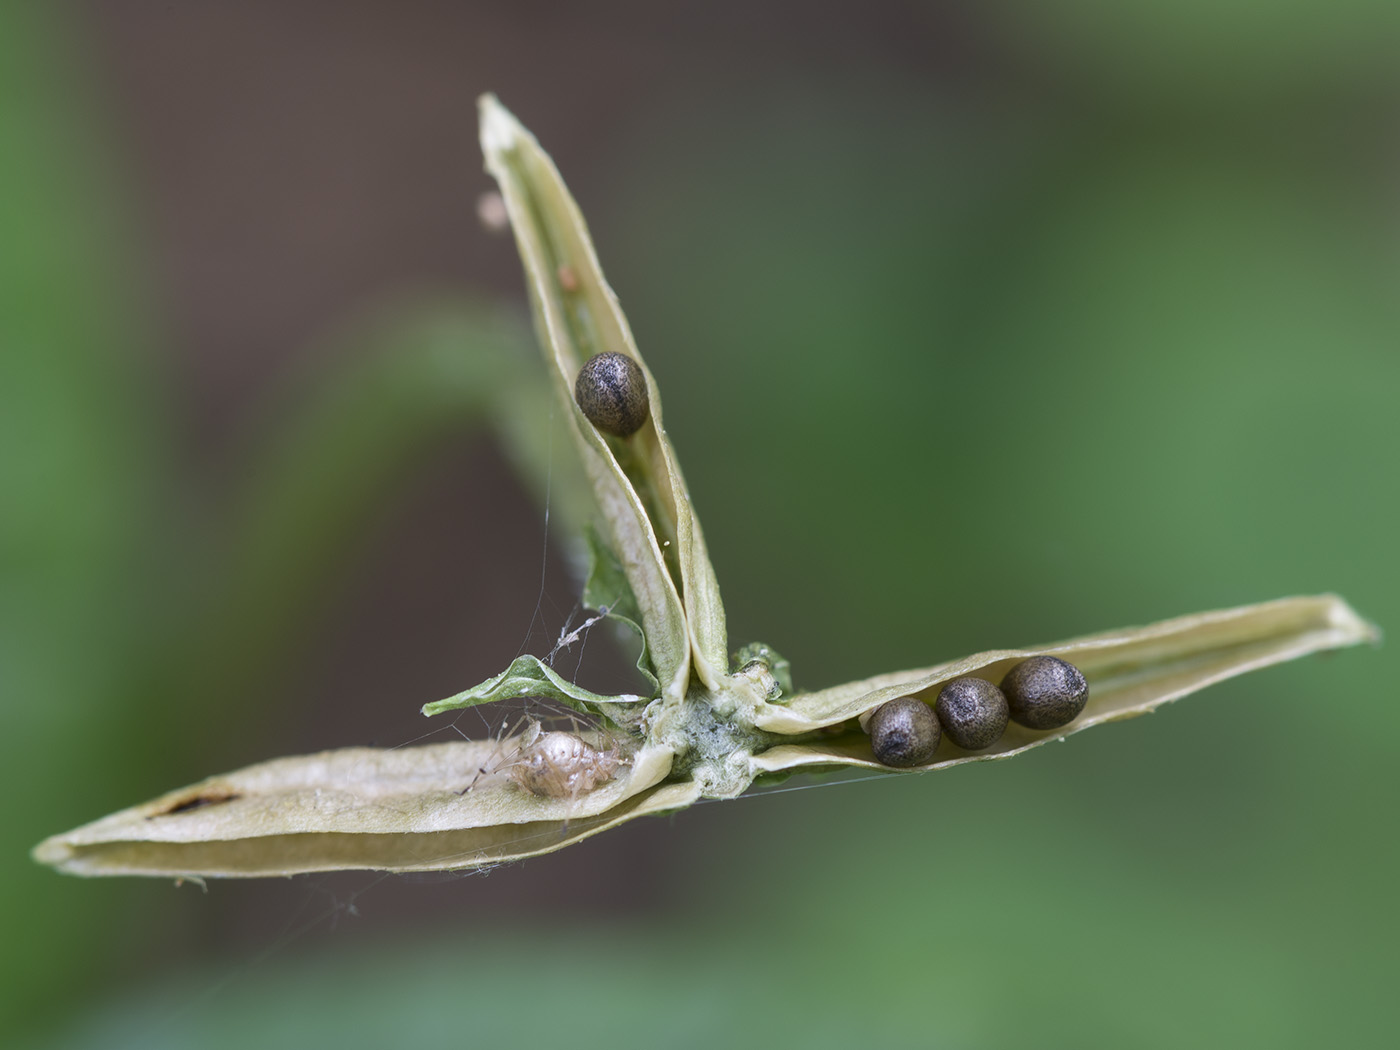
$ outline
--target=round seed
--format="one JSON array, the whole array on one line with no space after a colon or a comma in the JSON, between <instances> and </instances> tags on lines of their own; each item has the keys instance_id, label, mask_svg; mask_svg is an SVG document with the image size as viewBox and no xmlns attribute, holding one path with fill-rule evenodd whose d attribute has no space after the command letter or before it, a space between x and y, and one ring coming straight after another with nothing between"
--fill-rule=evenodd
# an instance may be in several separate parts
<instances>
[{"instance_id":1,"label":"round seed","mask_svg":"<svg viewBox=\"0 0 1400 1050\"><path fill-rule=\"evenodd\" d=\"M908 767L926 764L932 760L941 736L940 727L932 709L920 700L910 697L903 697L886 702L873 712L867 722L867 731L871 737L872 749L877 760L889 767Z\"/></svg>"},{"instance_id":2,"label":"round seed","mask_svg":"<svg viewBox=\"0 0 1400 1050\"><path fill-rule=\"evenodd\" d=\"M1002 692L989 681L973 677L962 677L947 683L939 693L934 708L938 721L951 740L961 748L968 750L977 750L992 746L1002 735L1008 722L1008 703Z\"/></svg>"},{"instance_id":3,"label":"round seed","mask_svg":"<svg viewBox=\"0 0 1400 1050\"><path fill-rule=\"evenodd\" d=\"M628 437L642 427L649 415L649 397L645 378L639 366L630 356L616 352L606 352L595 355L585 363L578 376L575 388L575 399L583 413L596 428L619 437Z\"/></svg>"},{"instance_id":4,"label":"round seed","mask_svg":"<svg viewBox=\"0 0 1400 1050\"><path fill-rule=\"evenodd\" d=\"M1082 672L1072 664L1052 656L1043 655L1030 658L1014 666L1004 677L1001 686L1009 707L1010 719L1025 727L1038 730L1053 729L1067 724L1080 714L1088 698L1088 686Z\"/></svg>"}]
</instances>

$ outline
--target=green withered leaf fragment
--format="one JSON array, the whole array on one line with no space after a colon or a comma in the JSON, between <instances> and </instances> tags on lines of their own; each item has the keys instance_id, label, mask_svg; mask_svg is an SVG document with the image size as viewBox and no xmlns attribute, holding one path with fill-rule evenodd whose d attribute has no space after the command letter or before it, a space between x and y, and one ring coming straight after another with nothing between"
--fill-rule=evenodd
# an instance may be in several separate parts
<instances>
[{"instance_id":1,"label":"green withered leaf fragment","mask_svg":"<svg viewBox=\"0 0 1400 1050\"><path fill-rule=\"evenodd\" d=\"M599 712L616 704L636 703L648 699L637 695L604 696L582 688L559 675L551 666L532 655L521 655L506 670L477 686L444 699L425 705L422 710L425 715L433 715L496 701L523 698L535 698L555 700L582 711Z\"/></svg>"},{"instance_id":2,"label":"green withered leaf fragment","mask_svg":"<svg viewBox=\"0 0 1400 1050\"><path fill-rule=\"evenodd\" d=\"M602 715L620 725L634 723L637 716L630 714L619 716L617 712L627 706L634 706L655 696L658 684L651 669L644 631L638 622L640 613L626 576L616 558L592 529L586 529L591 568L582 594L584 607L600 617L615 620L635 632L642 642L636 666L653 688L647 695L605 695L592 692L563 677L549 663L531 655L518 656L506 670L478 685L447 698L424 705L422 713L429 716L502 700L532 698L558 701L583 712Z\"/></svg>"},{"instance_id":3,"label":"green withered leaf fragment","mask_svg":"<svg viewBox=\"0 0 1400 1050\"><path fill-rule=\"evenodd\" d=\"M45 841L34 849L34 859L72 874L246 877L344 869L411 871L475 868L549 852L636 817L684 808L701 798L733 798L760 780L806 770L853 768L912 773L1006 757L1103 723L1136 716L1235 675L1324 650L1377 640L1378 631L1335 596L1299 597L1173 619L1040 647L993 650L924 669L886 674L817 692L793 693L787 662L764 646L745 647L732 673L728 667L724 610L696 517L663 425L659 394L600 270L584 222L547 155L511 115L489 96L480 103L486 166L499 180L522 258L547 364L605 526L606 543L596 543L584 604L630 625L644 640L639 666L654 685L648 695L607 696L580 688L538 657L524 655L488 682L423 708L431 715L500 699L543 697L601 717L610 729L545 734L537 723L506 739L377 750L357 748L271 761L201 782ZM1088 704L1072 723L1040 733L1014 724L985 751L963 752L944 735L929 763L908 769L880 765L862 728L873 711L891 699L911 696L931 704L946 681L971 674L996 682L1017 662L1044 653L1078 666L1089 684ZM651 418L628 438L601 434L572 400L573 380L586 357L604 351L627 354L647 378ZM545 770L545 787L521 774Z\"/></svg>"}]
</instances>

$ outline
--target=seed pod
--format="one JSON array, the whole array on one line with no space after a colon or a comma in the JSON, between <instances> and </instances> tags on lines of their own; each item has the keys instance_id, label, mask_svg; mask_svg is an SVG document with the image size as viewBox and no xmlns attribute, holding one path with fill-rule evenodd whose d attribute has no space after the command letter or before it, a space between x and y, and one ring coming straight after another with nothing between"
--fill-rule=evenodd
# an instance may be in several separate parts
<instances>
[{"instance_id":1,"label":"seed pod","mask_svg":"<svg viewBox=\"0 0 1400 1050\"><path fill-rule=\"evenodd\" d=\"M636 362L630 356L617 352L604 352L594 356L585 363L578 376L575 387L575 400L588 420L599 429L619 437L628 437L641 428L649 416L649 397L645 377Z\"/></svg>"},{"instance_id":2,"label":"seed pod","mask_svg":"<svg viewBox=\"0 0 1400 1050\"><path fill-rule=\"evenodd\" d=\"M934 708L938 721L951 740L961 748L968 750L979 750L993 745L1004 733L1008 719L1008 703L1002 692L990 682L976 677L962 677L947 683L939 693Z\"/></svg>"},{"instance_id":3,"label":"seed pod","mask_svg":"<svg viewBox=\"0 0 1400 1050\"><path fill-rule=\"evenodd\" d=\"M873 712L867 722L867 731L871 737L872 749L877 760L889 767L909 767L926 764L932 760L941 736L941 729L932 709L925 703L913 697L903 697L886 702Z\"/></svg>"},{"instance_id":4,"label":"seed pod","mask_svg":"<svg viewBox=\"0 0 1400 1050\"><path fill-rule=\"evenodd\" d=\"M1052 656L1042 655L1027 659L1011 668L1002 681L1001 688L1007 701L1011 720L1028 728L1042 730L1058 728L1067 724L1080 714L1088 700L1088 686L1083 674L1076 666Z\"/></svg>"}]
</instances>

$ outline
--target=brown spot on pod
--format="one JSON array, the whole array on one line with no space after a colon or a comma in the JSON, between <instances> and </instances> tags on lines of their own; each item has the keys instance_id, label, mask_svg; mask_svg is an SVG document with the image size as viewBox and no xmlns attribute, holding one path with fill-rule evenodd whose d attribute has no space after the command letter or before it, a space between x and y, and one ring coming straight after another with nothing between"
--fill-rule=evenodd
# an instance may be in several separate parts
<instances>
[{"instance_id":1,"label":"brown spot on pod","mask_svg":"<svg viewBox=\"0 0 1400 1050\"><path fill-rule=\"evenodd\" d=\"M188 812L208 806L221 804L233 801L240 797L239 793L224 787L208 787L191 793L172 802L159 812L147 817L148 820L163 816L169 816Z\"/></svg>"}]
</instances>

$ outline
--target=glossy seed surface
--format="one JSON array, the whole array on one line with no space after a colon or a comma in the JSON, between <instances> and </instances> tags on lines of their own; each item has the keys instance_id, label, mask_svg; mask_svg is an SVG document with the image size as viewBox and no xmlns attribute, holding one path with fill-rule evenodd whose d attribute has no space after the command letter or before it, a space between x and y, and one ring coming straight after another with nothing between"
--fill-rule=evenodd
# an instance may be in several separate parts
<instances>
[{"instance_id":1,"label":"glossy seed surface","mask_svg":"<svg viewBox=\"0 0 1400 1050\"><path fill-rule=\"evenodd\" d=\"M639 366L630 356L615 352L604 352L591 357L581 369L575 384L575 400L584 414L596 428L619 437L628 437L644 425L649 415L649 397L645 378Z\"/></svg>"},{"instance_id":2,"label":"glossy seed surface","mask_svg":"<svg viewBox=\"0 0 1400 1050\"><path fill-rule=\"evenodd\" d=\"M1056 657L1043 655L1030 658L1014 666L1002 680L1001 689L1007 701L1010 719L1027 728L1042 730L1058 728L1069 723L1083 710L1088 698L1088 686L1083 674L1076 666Z\"/></svg>"},{"instance_id":3,"label":"glossy seed surface","mask_svg":"<svg viewBox=\"0 0 1400 1050\"><path fill-rule=\"evenodd\" d=\"M1008 703L1001 690L989 681L974 677L962 677L947 683L940 692L934 706L937 718L943 730L954 743L966 750L979 750L990 746L1000 739L1008 723Z\"/></svg>"},{"instance_id":4,"label":"glossy seed surface","mask_svg":"<svg viewBox=\"0 0 1400 1050\"><path fill-rule=\"evenodd\" d=\"M931 761L941 739L941 729L932 709L926 703L911 697L902 697L887 702L872 712L867 725L875 758L884 765L903 768L926 764Z\"/></svg>"}]
</instances>

